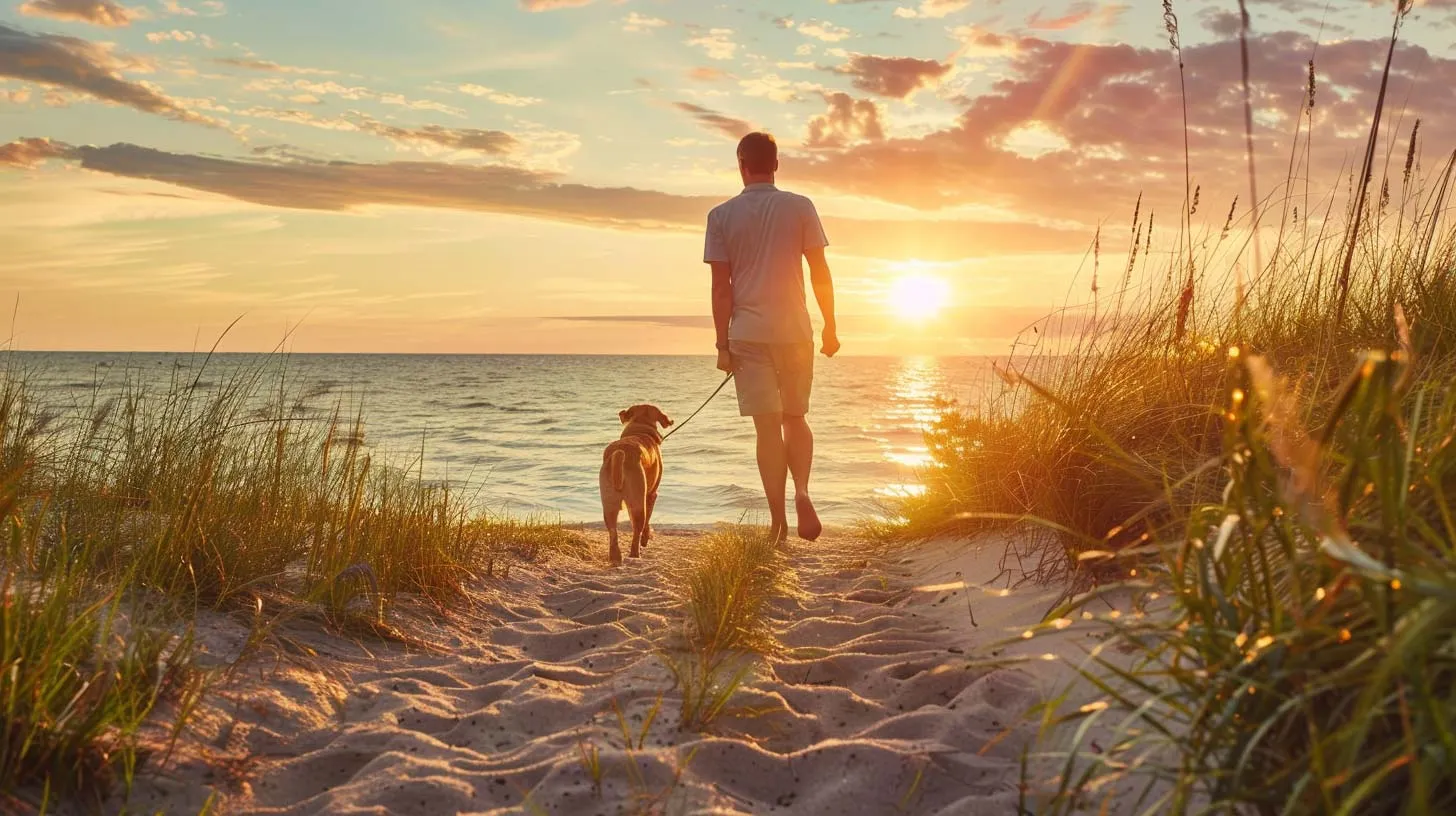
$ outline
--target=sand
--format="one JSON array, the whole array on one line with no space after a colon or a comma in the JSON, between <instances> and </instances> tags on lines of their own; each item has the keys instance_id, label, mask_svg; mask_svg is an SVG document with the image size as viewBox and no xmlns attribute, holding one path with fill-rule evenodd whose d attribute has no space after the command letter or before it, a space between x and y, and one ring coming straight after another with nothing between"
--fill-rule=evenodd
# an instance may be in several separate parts
<instances>
[{"instance_id":1,"label":"sand","mask_svg":"<svg viewBox=\"0 0 1456 816\"><path fill-rule=\"evenodd\" d=\"M707 734L679 728L679 694L660 655L679 625L679 608L663 577L675 558L696 545L703 531L664 530L644 558L614 570L606 564L605 535L596 533L590 560L562 556L516 567L507 579L484 582L444 617L406 609L396 622L422 641L414 647L327 634L315 621L280 626L277 642L245 657L228 681L213 692L170 763L144 770L131 799L134 810L194 814L214 795L215 812L271 814L608 814L615 813L990 814L1016 811L1022 751L1037 731L1022 715L1069 676L1059 662L1001 669L976 665L1000 641L1037 622L1061 592L1060 586L1007 589L996 542L978 549L956 540L883 556L845 534L792 545L789 560L802 592L777 604L772 615L784 652L763 662ZM248 631L241 620L220 616L200 621L208 648L220 666L236 658ZM1022 649L1077 651L1080 632L1049 645L1040 639Z\"/></svg>"}]
</instances>

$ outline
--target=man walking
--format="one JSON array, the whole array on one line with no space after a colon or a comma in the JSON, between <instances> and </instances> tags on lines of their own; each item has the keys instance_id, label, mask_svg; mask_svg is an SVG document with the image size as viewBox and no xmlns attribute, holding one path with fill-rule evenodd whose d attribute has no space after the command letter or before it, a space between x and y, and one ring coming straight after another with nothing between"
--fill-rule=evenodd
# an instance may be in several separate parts
<instances>
[{"instance_id":1,"label":"man walking","mask_svg":"<svg viewBox=\"0 0 1456 816\"><path fill-rule=\"evenodd\" d=\"M737 148L737 157L744 192L713 209L708 216L704 260L712 268L712 305L720 370L735 373L740 415L753 417L757 436L757 461L770 512L772 534L781 542L788 538L785 498L787 475L794 476L797 529L800 537L813 542L823 531L807 490L813 458L813 436L806 419L813 377L814 338L806 301L801 259L807 259L813 291L824 320L822 353L832 358L839 350L831 273L823 252L828 243L814 205L808 198L778 189L774 183L778 165L777 146L771 134L756 132L743 137Z\"/></svg>"}]
</instances>

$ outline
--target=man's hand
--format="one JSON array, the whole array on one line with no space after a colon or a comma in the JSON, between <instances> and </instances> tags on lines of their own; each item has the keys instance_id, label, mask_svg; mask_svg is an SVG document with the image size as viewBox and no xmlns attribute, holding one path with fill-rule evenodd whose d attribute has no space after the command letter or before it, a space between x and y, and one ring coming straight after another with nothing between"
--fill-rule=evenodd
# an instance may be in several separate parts
<instances>
[{"instance_id":1,"label":"man's hand","mask_svg":"<svg viewBox=\"0 0 1456 816\"><path fill-rule=\"evenodd\" d=\"M823 342L822 353L827 357L834 357L840 349L841 345L837 337L837 332L831 329L826 329L823 333Z\"/></svg>"},{"instance_id":2,"label":"man's hand","mask_svg":"<svg viewBox=\"0 0 1456 816\"><path fill-rule=\"evenodd\" d=\"M732 355L729 350L723 349L718 351L717 369L727 374L734 372Z\"/></svg>"}]
</instances>

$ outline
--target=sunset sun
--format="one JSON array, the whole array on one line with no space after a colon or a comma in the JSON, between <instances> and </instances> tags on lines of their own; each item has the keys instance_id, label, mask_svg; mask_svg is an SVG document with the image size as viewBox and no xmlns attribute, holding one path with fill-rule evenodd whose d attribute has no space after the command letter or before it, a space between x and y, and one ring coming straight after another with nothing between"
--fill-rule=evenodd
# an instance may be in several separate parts
<instances>
[{"instance_id":1,"label":"sunset sun","mask_svg":"<svg viewBox=\"0 0 1456 816\"><path fill-rule=\"evenodd\" d=\"M925 321L937 317L947 304L951 291L948 281L938 276L917 272L910 272L899 276L890 284L888 292L888 306L897 317L907 321Z\"/></svg>"}]
</instances>

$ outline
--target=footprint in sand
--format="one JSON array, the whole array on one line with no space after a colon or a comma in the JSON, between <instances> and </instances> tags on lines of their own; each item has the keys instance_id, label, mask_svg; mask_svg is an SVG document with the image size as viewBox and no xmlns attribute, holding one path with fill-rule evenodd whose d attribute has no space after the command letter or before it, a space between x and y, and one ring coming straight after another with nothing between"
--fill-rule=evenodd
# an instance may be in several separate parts
<instances>
[{"instance_id":1,"label":"footprint in sand","mask_svg":"<svg viewBox=\"0 0 1456 816\"><path fill-rule=\"evenodd\" d=\"M845 570L855 543L828 538L790 553L803 594L777 602L771 614L785 653L766 661L706 735L679 729L672 677L656 653L680 612L662 577L674 554L697 543L690 535L678 535L649 558L618 569L581 561L520 568L474 616L490 621L475 639L458 636L446 655L397 651L349 664L332 722L289 736L280 722L249 737L254 757L222 806L227 814L606 814L623 813L984 814L1014 812L1018 794L1020 752L1033 731L1015 723L1039 697L1032 680L1018 671L970 669L960 654L966 635L925 611L906 585L883 581L884 563ZM179 782L171 795L196 800Z\"/></svg>"}]
</instances>

